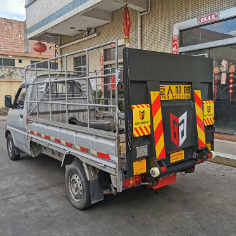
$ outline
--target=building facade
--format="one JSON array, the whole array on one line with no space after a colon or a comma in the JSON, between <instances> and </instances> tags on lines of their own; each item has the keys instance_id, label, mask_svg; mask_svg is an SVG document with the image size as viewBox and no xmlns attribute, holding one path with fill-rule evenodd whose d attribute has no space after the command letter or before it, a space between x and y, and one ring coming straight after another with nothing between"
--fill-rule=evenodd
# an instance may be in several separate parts
<instances>
[{"instance_id":1,"label":"building facade","mask_svg":"<svg viewBox=\"0 0 236 236\"><path fill-rule=\"evenodd\" d=\"M43 40L49 42L57 43L59 46L59 53L62 55L107 42L115 39L119 39L119 45L121 50L125 46L161 52L186 54L187 55L204 56L212 58L214 67L219 67L219 72L214 75L216 81L214 85L215 94L216 118L216 131L234 134L236 131L236 123L234 120L234 99L236 102L235 92L229 93L226 87L230 85L229 79L233 69L229 70L230 66L236 66L235 60L234 45L236 42L235 26L236 0L148 0L118 0L120 1L110 0L106 1L102 0L73 0L61 1L32 0L26 2L27 35L29 39ZM90 68L94 69L103 68L112 68L114 61L114 56L112 52L112 48L103 48L103 50L97 52L96 55L91 55L92 59ZM128 3L131 19L130 44L125 44L123 39L124 35L122 22L123 14L123 7ZM72 71L84 64L85 59L76 57L68 61L68 66ZM228 26L227 31L215 30L223 24L223 28ZM227 66L226 71L221 70L222 63ZM120 54L119 59L120 66L122 66L122 57ZM41 10L37 11L39 5L44 6ZM36 18L34 17L36 10L38 14ZM61 61L61 67L63 70L63 61ZM223 82L226 75L226 83ZM230 117L230 120L225 118Z\"/></svg>"},{"instance_id":2,"label":"building facade","mask_svg":"<svg viewBox=\"0 0 236 236\"><path fill-rule=\"evenodd\" d=\"M0 18L0 74L0 107L4 107L4 95L10 95L14 96L24 78L24 66L28 65L34 62L44 60L50 58L55 57L55 45L53 44L47 43L47 48L49 49L51 46L51 50L48 50L44 53L42 59L40 59L37 53L33 49L34 43L38 41L28 40L26 34L26 23L22 21L11 20L11 19Z\"/></svg>"}]
</instances>

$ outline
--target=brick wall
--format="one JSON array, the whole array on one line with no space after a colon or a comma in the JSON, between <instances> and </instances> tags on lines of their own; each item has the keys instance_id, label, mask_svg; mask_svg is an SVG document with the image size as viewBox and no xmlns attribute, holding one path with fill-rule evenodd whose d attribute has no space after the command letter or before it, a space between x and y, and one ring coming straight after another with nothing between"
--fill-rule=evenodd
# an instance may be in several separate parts
<instances>
[{"instance_id":1,"label":"brick wall","mask_svg":"<svg viewBox=\"0 0 236 236\"><path fill-rule=\"evenodd\" d=\"M29 44L30 48L30 53L27 53L25 42L25 36L24 32L25 22L21 21L18 21L10 19L0 18L0 54L10 55L14 55L30 57L38 57L38 55L33 49L33 44L38 41L30 40ZM47 46L47 51L43 54L43 58L50 58L54 57L55 53L54 48L50 51L48 50L50 46L53 46L53 44L45 43Z\"/></svg>"}]
</instances>

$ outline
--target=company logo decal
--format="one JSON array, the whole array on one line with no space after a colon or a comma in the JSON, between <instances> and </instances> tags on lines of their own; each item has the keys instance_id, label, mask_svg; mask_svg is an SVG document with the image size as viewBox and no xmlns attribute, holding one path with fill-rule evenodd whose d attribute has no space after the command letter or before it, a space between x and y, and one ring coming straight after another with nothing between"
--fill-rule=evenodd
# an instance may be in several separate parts
<instances>
[{"instance_id":1,"label":"company logo decal","mask_svg":"<svg viewBox=\"0 0 236 236\"><path fill-rule=\"evenodd\" d=\"M139 111L139 116L140 120L143 120L145 116L145 110L141 111Z\"/></svg>"},{"instance_id":2,"label":"company logo decal","mask_svg":"<svg viewBox=\"0 0 236 236\"><path fill-rule=\"evenodd\" d=\"M210 113L211 111L211 106L207 106L207 113Z\"/></svg>"},{"instance_id":3,"label":"company logo decal","mask_svg":"<svg viewBox=\"0 0 236 236\"><path fill-rule=\"evenodd\" d=\"M187 129L187 110L184 114L179 117L179 118L170 113L170 122L171 138L172 142L176 144L179 147L183 144L186 139Z\"/></svg>"}]
</instances>

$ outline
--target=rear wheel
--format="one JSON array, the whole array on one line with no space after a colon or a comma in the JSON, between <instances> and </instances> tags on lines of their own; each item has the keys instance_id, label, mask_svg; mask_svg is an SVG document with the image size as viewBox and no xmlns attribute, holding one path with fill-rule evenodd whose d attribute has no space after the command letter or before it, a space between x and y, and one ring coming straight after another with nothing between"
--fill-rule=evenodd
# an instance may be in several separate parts
<instances>
[{"instance_id":1,"label":"rear wheel","mask_svg":"<svg viewBox=\"0 0 236 236\"><path fill-rule=\"evenodd\" d=\"M13 140L12 135L9 133L7 137L7 147L9 158L12 160L18 160L20 158L20 154L16 154L15 151L15 146Z\"/></svg>"},{"instance_id":2,"label":"rear wheel","mask_svg":"<svg viewBox=\"0 0 236 236\"><path fill-rule=\"evenodd\" d=\"M65 176L67 193L71 204L76 208L81 210L84 209L88 208L91 204L90 187L89 181L87 179L82 163L78 162L73 162L73 163L66 167L66 171Z\"/></svg>"}]
</instances>

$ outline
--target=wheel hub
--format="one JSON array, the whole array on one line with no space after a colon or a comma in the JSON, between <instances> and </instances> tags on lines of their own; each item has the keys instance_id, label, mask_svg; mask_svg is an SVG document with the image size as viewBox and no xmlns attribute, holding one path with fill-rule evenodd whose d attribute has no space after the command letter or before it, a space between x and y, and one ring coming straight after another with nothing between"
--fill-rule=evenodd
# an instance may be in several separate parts
<instances>
[{"instance_id":1,"label":"wheel hub","mask_svg":"<svg viewBox=\"0 0 236 236\"><path fill-rule=\"evenodd\" d=\"M80 179L78 175L76 173L72 173L70 176L69 181L69 187L70 193L73 199L77 202L81 201L82 197L82 192L83 192L82 188L82 184Z\"/></svg>"},{"instance_id":2,"label":"wheel hub","mask_svg":"<svg viewBox=\"0 0 236 236\"><path fill-rule=\"evenodd\" d=\"M10 139L8 142L8 148L10 156L12 156L12 143Z\"/></svg>"}]
</instances>

